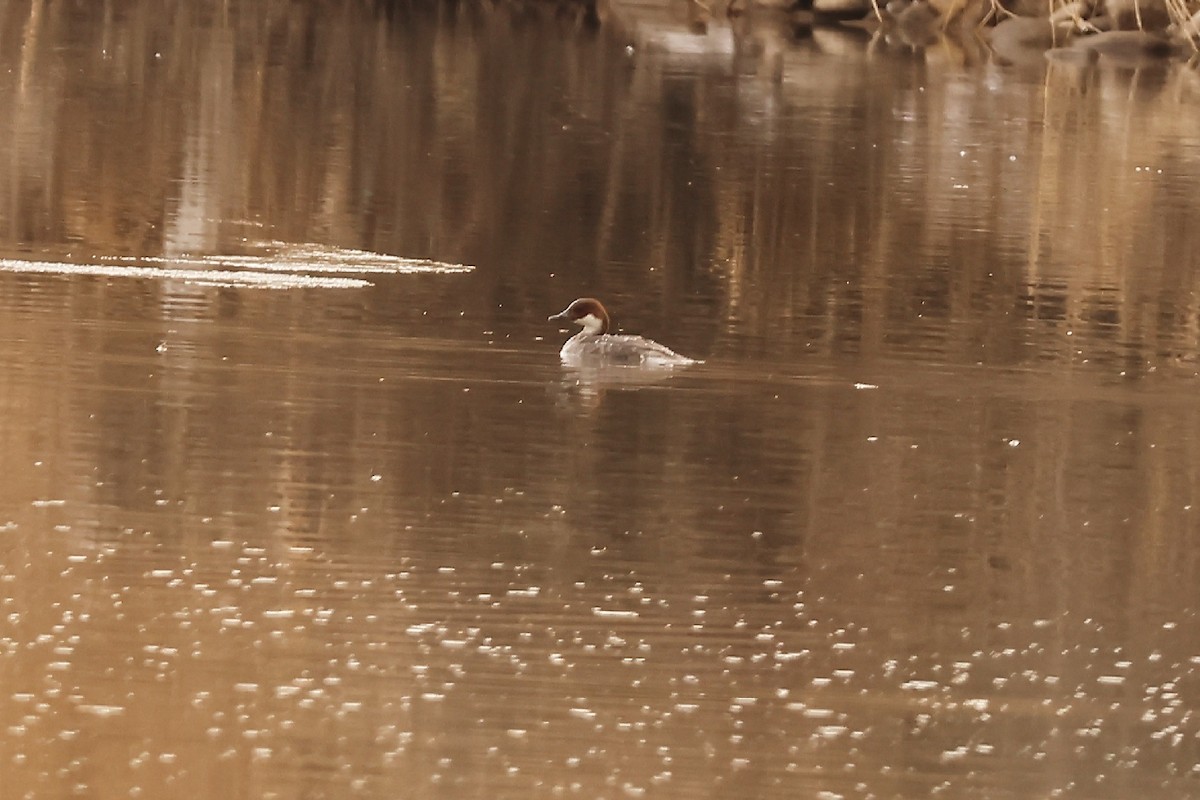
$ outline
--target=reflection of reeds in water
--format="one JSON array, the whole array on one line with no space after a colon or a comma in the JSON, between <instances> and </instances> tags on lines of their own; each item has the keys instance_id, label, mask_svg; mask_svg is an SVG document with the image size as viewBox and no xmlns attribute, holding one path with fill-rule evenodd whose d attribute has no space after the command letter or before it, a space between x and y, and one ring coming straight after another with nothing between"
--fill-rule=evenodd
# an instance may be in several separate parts
<instances>
[{"instance_id":1,"label":"reflection of reeds in water","mask_svg":"<svg viewBox=\"0 0 1200 800\"><path fill-rule=\"evenodd\" d=\"M1112 293L1121 340L1142 343L1152 360L1158 345L1186 340L1197 316L1195 263L1187 254L1195 246L1177 224L1179 207L1171 192L1186 169L1173 152L1172 143L1186 141L1188 134L1181 126L1177 102L1153 73L1134 73L1131 81L1115 72L1100 72L1081 78L1074 71L1051 69L1046 76L1044 121L1039 149L1036 213L1030 220L1029 269L1035 279L1048 276L1065 283L1069 300L1068 322L1086 325L1083 312L1097 292Z\"/></svg>"},{"instance_id":2,"label":"reflection of reeds in water","mask_svg":"<svg viewBox=\"0 0 1200 800\"><path fill-rule=\"evenodd\" d=\"M15 113L0 144L0 221L13 242L83 242L96 251L137 254L216 251L244 230L228 220L257 219L277 238L310 239L402 255L485 265L464 304L479 309L549 307L549 273L615 299L641 319L688 295L723 307L729 348L759 338L875 353L918 340L960 350L984 340L1001 352L1025 335L1009 311L1036 286L1064 286L1072 309L1083 309L1091 291L1114 291L1121 325L1154 326L1143 310L1152 296L1186 304L1193 288L1192 228L1174 223L1191 214L1184 143L1193 135L1188 109L1197 95L1192 74L1088 72L1051 65L1041 88L1013 81L998 91L981 91L976 76L954 76L954 53L912 58L847 52L832 67L805 43L741 20L730 52L654 53L586 32L540 7L444 5L421 9L393 5L376 17L357 5L317 10L267 2L236 16L213 18L193 5L132 7L120 16L55 4L8 11L3 53L19 54L21 80L0 85ZM780 80L750 64L760 50L783 60ZM53 50L44 44L85 35L103 48ZM1168 330L1123 330L1132 340L1179 339ZM52 50L87 81L66 80L46 54ZM1191 306L1165 316L1193 320Z\"/></svg>"},{"instance_id":3,"label":"reflection of reeds in water","mask_svg":"<svg viewBox=\"0 0 1200 800\"><path fill-rule=\"evenodd\" d=\"M858 297L846 291L841 308L851 312L859 297L865 349L887 348L887 338L922 327L902 312L935 322L940 314L953 325L934 324L948 344L961 332L959 346L1007 335L1019 338L1020 319L1007 314L1031 288L1048 282L1062 285L1070 299L1069 322L1088 330L1086 309L1099 292L1111 299L1120 326L1092 326L1097 338L1140 343L1143 356L1192 346L1188 332L1196 315L1192 232L1164 222L1176 215L1190 178L1181 151L1194 138L1177 106L1187 77L1165 82L1152 73L1089 72L1050 67L1044 92L1016 88L994 96L954 81L937 91L925 91L925 79L915 70L892 81L884 94L859 84L826 89L852 108L882 108L887 112L864 122L870 136L853 133L848 118L839 132L835 104L807 95L809 131L825 122L829 133L806 136L806 153L792 152L770 165L771 144L758 142L758 165L736 155L721 162L719 269L730 263L728 295L739 326L748 313L767 313L772 303L783 303L797 277L818 283L781 315L796 320L817 312L802 305L838 286L837 274L862 289ZM1183 326L1160 330L1144 311L1148 301L1178 305ZM749 298L756 257L772 265L771 277ZM838 175L852 178L855 191L833 185ZM846 158L844 140L855 142L856 154ZM778 249L789 233L788 258Z\"/></svg>"}]
</instances>

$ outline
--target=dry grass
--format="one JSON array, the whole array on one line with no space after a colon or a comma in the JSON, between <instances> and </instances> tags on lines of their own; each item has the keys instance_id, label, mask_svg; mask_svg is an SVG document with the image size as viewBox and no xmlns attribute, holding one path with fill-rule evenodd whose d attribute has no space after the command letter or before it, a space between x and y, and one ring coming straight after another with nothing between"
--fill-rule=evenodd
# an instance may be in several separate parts
<instances>
[{"instance_id":1,"label":"dry grass","mask_svg":"<svg viewBox=\"0 0 1200 800\"><path fill-rule=\"evenodd\" d=\"M1186 39L1194 52L1200 52L1200 29L1200 12L1189 8L1186 0L1164 0L1168 14L1173 24Z\"/></svg>"}]
</instances>

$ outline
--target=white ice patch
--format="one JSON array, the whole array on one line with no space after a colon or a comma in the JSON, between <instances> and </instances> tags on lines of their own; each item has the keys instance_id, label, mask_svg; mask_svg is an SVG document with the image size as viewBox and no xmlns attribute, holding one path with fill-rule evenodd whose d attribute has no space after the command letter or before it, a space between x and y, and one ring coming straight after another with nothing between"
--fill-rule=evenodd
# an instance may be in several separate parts
<instances>
[{"instance_id":1,"label":"white ice patch","mask_svg":"<svg viewBox=\"0 0 1200 800\"><path fill-rule=\"evenodd\" d=\"M219 255L131 258L105 256L97 258L95 263L77 263L12 259L0 259L0 271L19 273L71 276L78 275L105 277L180 281L193 284L245 288L282 289L308 288L329 289L365 288L374 285L367 279L347 275L450 274L472 272L473 266L394 256L358 250L311 244L296 245L277 242L257 244L264 254Z\"/></svg>"}]
</instances>

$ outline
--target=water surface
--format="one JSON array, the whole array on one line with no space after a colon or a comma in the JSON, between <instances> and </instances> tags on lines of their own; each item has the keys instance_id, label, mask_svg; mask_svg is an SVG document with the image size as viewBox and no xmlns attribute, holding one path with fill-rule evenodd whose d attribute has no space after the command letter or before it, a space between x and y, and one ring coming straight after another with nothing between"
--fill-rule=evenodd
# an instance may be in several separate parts
<instances>
[{"instance_id":1,"label":"water surface","mask_svg":"<svg viewBox=\"0 0 1200 800\"><path fill-rule=\"evenodd\" d=\"M1197 503L1200 155L1196 75L1180 65L1132 69L1000 64L888 47L858 31L797 37L781 24L697 35L611 17L598 28L554 11L273 4L96 6L21 2L0 17L0 220L0 660L0 799L54 797L733 797L1180 798L1200 791ZM555 354L565 334L544 319L582 293L603 297L619 324L707 362L666 377L564 371ZM454 269L366 268L364 252ZM272 271L300 281L212 277L210 269Z\"/></svg>"}]
</instances>

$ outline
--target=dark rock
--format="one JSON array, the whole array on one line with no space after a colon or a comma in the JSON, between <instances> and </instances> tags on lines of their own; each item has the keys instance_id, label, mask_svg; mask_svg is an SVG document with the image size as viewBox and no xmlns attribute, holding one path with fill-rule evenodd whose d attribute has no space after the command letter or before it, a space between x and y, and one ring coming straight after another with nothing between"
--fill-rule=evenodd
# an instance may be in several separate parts
<instances>
[{"instance_id":1,"label":"dark rock","mask_svg":"<svg viewBox=\"0 0 1200 800\"><path fill-rule=\"evenodd\" d=\"M813 0L812 9L816 22L836 22L844 20L855 20L860 19L873 11L870 0Z\"/></svg>"}]
</instances>

